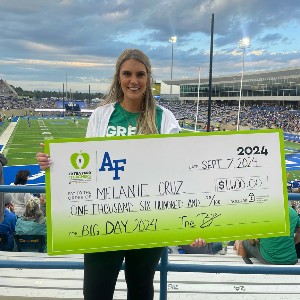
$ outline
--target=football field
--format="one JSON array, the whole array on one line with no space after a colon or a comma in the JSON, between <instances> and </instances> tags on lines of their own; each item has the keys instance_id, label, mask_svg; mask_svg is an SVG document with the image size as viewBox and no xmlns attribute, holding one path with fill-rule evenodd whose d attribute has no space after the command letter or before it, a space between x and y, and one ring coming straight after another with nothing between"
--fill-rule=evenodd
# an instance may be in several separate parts
<instances>
[{"instance_id":1,"label":"football field","mask_svg":"<svg viewBox=\"0 0 300 300\"><path fill-rule=\"evenodd\" d=\"M5 148L4 153L8 159L8 166L19 165L29 165L37 163L35 156L37 152L41 151L40 143L42 143L47 139L70 138L79 138L85 136L88 118L52 118L54 119L33 117L30 120L30 128L28 125L27 118L20 118L13 133L10 138Z\"/></svg>"}]
</instances>

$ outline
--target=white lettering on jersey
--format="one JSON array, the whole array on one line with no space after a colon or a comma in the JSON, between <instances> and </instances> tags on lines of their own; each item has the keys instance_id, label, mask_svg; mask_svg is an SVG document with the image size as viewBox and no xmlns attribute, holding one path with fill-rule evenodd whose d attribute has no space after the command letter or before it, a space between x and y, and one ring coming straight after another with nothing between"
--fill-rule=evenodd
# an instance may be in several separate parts
<instances>
[{"instance_id":1,"label":"white lettering on jersey","mask_svg":"<svg viewBox=\"0 0 300 300\"><path fill-rule=\"evenodd\" d=\"M128 136L134 135L136 131L136 127L125 128L125 127L120 126L114 127L116 126L108 126L107 131L106 137L115 136L126 136L128 131Z\"/></svg>"}]
</instances>

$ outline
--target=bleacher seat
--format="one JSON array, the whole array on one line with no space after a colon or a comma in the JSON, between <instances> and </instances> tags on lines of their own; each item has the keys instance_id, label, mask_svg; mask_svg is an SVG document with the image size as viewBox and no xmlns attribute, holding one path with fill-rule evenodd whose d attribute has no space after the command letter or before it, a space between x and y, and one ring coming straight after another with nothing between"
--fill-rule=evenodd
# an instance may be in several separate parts
<instances>
[{"instance_id":1,"label":"bleacher seat","mask_svg":"<svg viewBox=\"0 0 300 300\"><path fill-rule=\"evenodd\" d=\"M14 234L14 237L16 244L18 252L24 252L28 251L33 252L43 252L45 251L46 243L46 239L44 235L20 235Z\"/></svg>"}]
</instances>

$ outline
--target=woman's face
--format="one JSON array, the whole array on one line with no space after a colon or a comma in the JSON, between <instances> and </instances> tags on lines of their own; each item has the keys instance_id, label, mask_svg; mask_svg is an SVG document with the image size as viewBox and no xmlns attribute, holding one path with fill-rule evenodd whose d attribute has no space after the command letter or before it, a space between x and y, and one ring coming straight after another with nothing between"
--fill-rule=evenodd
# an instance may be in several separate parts
<instances>
[{"instance_id":1,"label":"woman's face","mask_svg":"<svg viewBox=\"0 0 300 300\"><path fill-rule=\"evenodd\" d=\"M119 75L121 88L124 94L124 101L128 103L133 102L138 102L142 103L146 89L147 84L148 76L146 68L144 64L135 59L128 59L122 63L120 69L120 73Z\"/></svg>"}]
</instances>

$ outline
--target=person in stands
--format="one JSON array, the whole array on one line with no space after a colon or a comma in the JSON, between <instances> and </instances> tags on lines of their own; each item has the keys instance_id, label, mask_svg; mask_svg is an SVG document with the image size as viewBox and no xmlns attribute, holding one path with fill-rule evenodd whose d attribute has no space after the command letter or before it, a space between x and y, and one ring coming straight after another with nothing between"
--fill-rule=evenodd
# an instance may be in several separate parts
<instances>
[{"instance_id":1,"label":"person in stands","mask_svg":"<svg viewBox=\"0 0 300 300\"><path fill-rule=\"evenodd\" d=\"M291 207L289 207L290 227L290 235L288 236L273 237L247 240L242 241L242 243L244 250L243 258L250 259L248 258L254 257L258 259L261 263L268 264L278 264L283 265L296 264L298 261L297 254L295 246L300 242L300 219L296 211Z\"/></svg>"},{"instance_id":2,"label":"person in stands","mask_svg":"<svg viewBox=\"0 0 300 300\"><path fill-rule=\"evenodd\" d=\"M8 234L7 235L7 243L3 245L0 246L0 250L5 251L13 251L14 247L14 242L13 233L15 232L15 228L17 219L14 210L14 204L13 204L11 195L9 193L5 193L4 198L4 202L5 206L4 211L4 219L0 224L0 233Z\"/></svg>"},{"instance_id":3,"label":"person in stands","mask_svg":"<svg viewBox=\"0 0 300 300\"><path fill-rule=\"evenodd\" d=\"M40 208L40 199L36 197L32 196L30 200L27 201L24 214L17 219L15 230L16 234L21 235L46 235L46 220Z\"/></svg>"},{"instance_id":4,"label":"person in stands","mask_svg":"<svg viewBox=\"0 0 300 300\"><path fill-rule=\"evenodd\" d=\"M1 153L0 154L0 185L3 185L4 181L3 172L3 166L5 166L6 165L8 161L6 157ZM0 224L3 221L4 217L4 193L0 193Z\"/></svg>"},{"instance_id":5,"label":"person in stands","mask_svg":"<svg viewBox=\"0 0 300 300\"><path fill-rule=\"evenodd\" d=\"M14 203L15 207L15 212L17 216L21 216L24 213L27 201L31 200L32 194L28 193L11 193L12 199ZM19 170L16 175L14 183L14 185L26 185L30 174L29 170Z\"/></svg>"}]
</instances>

